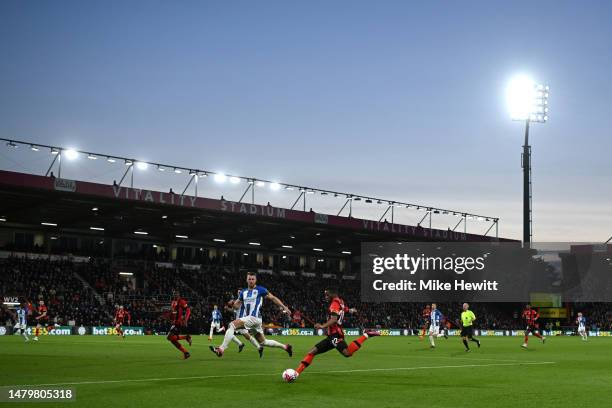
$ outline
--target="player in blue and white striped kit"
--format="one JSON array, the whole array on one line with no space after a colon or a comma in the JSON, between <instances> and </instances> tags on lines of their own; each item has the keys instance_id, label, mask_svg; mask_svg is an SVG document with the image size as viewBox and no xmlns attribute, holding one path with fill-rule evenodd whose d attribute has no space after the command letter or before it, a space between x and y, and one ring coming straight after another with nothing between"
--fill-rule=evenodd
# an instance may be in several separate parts
<instances>
[{"instance_id":1,"label":"player in blue and white striped kit","mask_svg":"<svg viewBox=\"0 0 612 408\"><path fill-rule=\"evenodd\" d=\"M430 340L431 348L435 348L435 338L445 336L443 337L448 338L445 333L440 333L440 327L443 316L441 312L437 308L437 306L434 302L431 306L431 310L430 317L428 334Z\"/></svg>"},{"instance_id":2,"label":"player in blue and white striped kit","mask_svg":"<svg viewBox=\"0 0 612 408\"><path fill-rule=\"evenodd\" d=\"M213 330L217 332L217 333L222 332L226 329L222 326L222 315L217 305L214 305L211 317L210 331L209 336L209 341L213 340L212 339L213 334Z\"/></svg>"},{"instance_id":3,"label":"player in blue and white striped kit","mask_svg":"<svg viewBox=\"0 0 612 408\"><path fill-rule=\"evenodd\" d=\"M280 307L283 312L290 316L291 311L282 301L272 294L264 287L257 285L257 278L255 272L247 272L247 288L241 290L237 300L231 303L233 308L240 311L240 317L231 322L225 334L224 340L221 346L217 347L210 346L210 350L219 357L222 357L233 337L236 330L245 329L249 331L256 339L261 346L281 348L287 352L291 358L293 351L291 344L286 345L274 340L265 339L262 321L261 309L264 299L268 299Z\"/></svg>"},{"instance_id":4,"label":"player in blue and white striped kit","mask_svg":"<svg viewBox=\"0 0 612 408\"><path fill-rule=\"evenodd\" d=\"M24 337L26 342L29 341L29 337L27 335L27 322L28 308L23 301L16 310L17 320L14 329L18 331Z\"/></svg>"},{"instance_id":5,"label":"player in blue and white striped kit","mask_svg":"<svg viewBox=\"0 0 612 408\"><path fill-rule=\"evenodd\" d=\"M578 333L583 341L587 341L588 339L586 331L586 319L580 311L577 316L576 322L578 326L578 330L577 328Z\"/></svg>"}]
</instances>

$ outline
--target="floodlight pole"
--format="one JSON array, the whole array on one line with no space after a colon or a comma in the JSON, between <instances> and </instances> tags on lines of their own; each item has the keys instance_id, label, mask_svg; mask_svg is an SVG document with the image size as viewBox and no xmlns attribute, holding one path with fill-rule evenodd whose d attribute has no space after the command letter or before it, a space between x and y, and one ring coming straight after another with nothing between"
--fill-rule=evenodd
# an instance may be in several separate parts
<instances>
[{"instance_id":1,"label":"floodlight pole","mask_svg":"<svg viewBox=\"0 0 612 408\"><path fill-rule=\"evenodd\" d=\"M523 241L524 245L528 245L531 241L532 235L532 196L531 191L532 187L531 180L531 147L529 144L529 136L530 120L526 118L525 125L525 140L523 148L522 160L523 176Z\"/></svg>"}]
</instances>

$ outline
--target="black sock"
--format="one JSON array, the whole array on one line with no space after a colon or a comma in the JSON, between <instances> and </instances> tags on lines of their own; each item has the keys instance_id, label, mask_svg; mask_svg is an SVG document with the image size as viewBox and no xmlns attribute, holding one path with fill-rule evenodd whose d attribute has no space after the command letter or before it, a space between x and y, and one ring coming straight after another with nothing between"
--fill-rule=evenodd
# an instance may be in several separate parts
<instances>
[{"instance_id":1,"label":"black sock","mask_svg":"<svg viewBox=\"0 0 612 408\"><path fill-rule=\"evenodd\" d=\"M470 349L469 348L467 341L468 340L463 339L463 343L466 349Z\"/></svg>"},{"instance_id":2,"label":"black sock","mask_svg":"<svg viewBox=\"0 0 612 408\"><path fill-rule=\"evenodd\" d=\"M479 340L475 338L471 338L470 340L477 343L479 342Z\"/></svg>"}]
</instances>

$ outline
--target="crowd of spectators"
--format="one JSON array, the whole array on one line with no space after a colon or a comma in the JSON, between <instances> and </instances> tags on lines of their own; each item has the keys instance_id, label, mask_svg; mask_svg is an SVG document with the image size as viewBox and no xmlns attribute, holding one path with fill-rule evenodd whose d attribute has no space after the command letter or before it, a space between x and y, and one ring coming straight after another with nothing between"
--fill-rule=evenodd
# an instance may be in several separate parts
<instances>
[{"instance_id":1,"label":"crowd of spectators","mask_svg":"<svg viewBox=\"0 0 612 408\"><path fill-rule=\"evenodd\" d=\"M61 324L92 325L110 325L117 305L125 305L132 317L132 325L143 326L149 330L164 331L169 327L169 308L173 292L177 290L188 300L192 309L191 329L196 332L207 332L213 305L218 304L221 310L228 301L235 298L239 288L244 287L247 268L235 268L220 262L193 268L142 262L134 262L127 273L119 274L118 268L106 259L92 259L88 262L80 263L11 257L0 260L0 294L19 296L34 303L43 298L48 305L51 318ZM423 303L361 303L360 298L360 281L356 279L326 278L321 273L306 277L299 272L292 274L268 271L259 274L259 283L285 302L295 313L291 316L284 315L272 303L264 307L264 322L286 327L312 327L313 323L325 321L327 304L324 298L325 287L337 287L346 304L357 309L356 314L346 314L344 327L366 327L419 329L422 324ZM472 309L478 317L477 327L496 329L520 329L525 327L520 315L524 305L513 303L474 303ZM612 317L611 304L573 304L569 318L563 320L562 325L572 325L577 311L581 311L589 318L589 326L609 330ZM459 318L462 305L458 303L442 303L437 306L452 324ZM5 310L0 312L0 323L4 324L12 316ZM226 323L233 319L233 312L224 311L224 319Z\"/></svg>"}]
</instances>

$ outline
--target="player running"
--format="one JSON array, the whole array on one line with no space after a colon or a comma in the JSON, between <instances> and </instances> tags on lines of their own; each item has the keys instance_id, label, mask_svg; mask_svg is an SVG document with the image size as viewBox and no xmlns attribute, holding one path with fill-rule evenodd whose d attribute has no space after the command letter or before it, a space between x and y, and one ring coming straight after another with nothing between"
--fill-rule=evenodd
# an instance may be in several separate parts
<instances>
[{"instance_id":1,"label":"player running","mask_svg":"<svg viewBox=\"0 0 612 408\"><path fill-rule=\"evenodd\" d=\"M43 300L40 300L38 308L36 310L37 314L35 318L36 322L35 333L33 340L38 341L38 337L44 324L48 323L48 310Z\"/></svg>"},{"instance_id":2,"label":"player running","mask_svg":"<svg viewBox=\"0 0 612 408\"><path fill-rule=\"evenodd\" d=\"M220 311L218 310L218 306L214 304L211 318L210 331L208 339L210 341L212 341L213 331L214 331L218 333L222 332L226 329L225 328L221 326L222 322L222 315Z\"/></svg>"},{"instance_id":3,"label":"player running","mask_svg":"<svg viewBox=\"0 0 612 408\"><path fill-rule=\"evenodd\" d=\"M529 333L531 333L537 338L541 339L542 343L545 343L546 338L539 333L538 334L538 329L539 325L537 321L539 317L539 313L528 304L522 314L522 317L525 321L527 325L525 331L524 342L521 347L526 348L528 347Z\"/></svg>"},{"instance_id":4,"label":"player running","mask_svg":"<svg viewBox=\"0 0 612 408\"><path fill-rule=\"evenodd\" d=\"M190 334L184 335L180 333L186 331L188 321L191 314L191 310L188 305L187 301L181 297L179 292L175 290L174 294L175 300L171 302L172 320L173 324L166 339L171 342L177 349L183 353L183 358L187 360L190 356L190 354L179 342L179 340L185 340L191 347L192 343Z\"/></svg>"},{"instance_id":5,"label":"player running","mask_svg":"<svg viewBox=\"0 0 612 408\"><path fill-rule=\"evenodd\" d=\"M21 302L19 306L16 310L16 315L17 319L14 327L24 338L26 343L29 341L29 337L27 335L27 317L29 310L25 302Z\"/></svg>"},{"instance_id":6,"label":"player running","mask_svg":"<svg viewBox=\"0 0 612 408\"><path fill-rule=\"evenodd\" d=\"M419 335L419 340L423 340L426 333L427 333L427 329L430 318L431 310L430 304L426 305L422 312L421 321L421 331Z\"/></svg>"},{"instance_id":7,"label":"player running","mask_svg":"<svg viewBox=\"0 0 612 408\"><path fill-rule=\"evenodd\" d=\"M289 308L279 299L272 294L264 287L257 285L257 278L255 272L247 272L247 288L241 290L237 300L232 303L232 307L239 310L239 318L232 321L226 331L223 342L219 347L209 346L210 350L215 353L218 357L222 357L224 352L235 335L236 330L244 329L255 333L255 337L260 345L266 347L274 347L284 349L291 358L293 353L291 344L286 345L274 340L270 340L266 339L263 333L261 313L261 308L265 299L269 299L280 307L284 313L291 314Z\"/></svg>"},{"instance_id":8,"label":"player running","mask_svg":"<svg viewBox=\"0 0 612 408\"><path fill-rule=\"evenodd\" d=\"M311 365L315 355L325 353L335 348L345 357L350 357L359 350L364 342L370 337L378 336L381 334L376 331L364 331L362 336L347 345L344 336L344 332L342 327L345 313L355 313L357 309L346 307L343 300L338 295L337 290L329 288L324 291L326 301L330 302L328 309L329 316L327 322L322 324L315 324L315 329L327 329L327 337L314 346L303 359L296 370L298 375L302 373L304 369Z\"/></svg>"},{"instance_id":9,"label":"player running","mask_svg":"<svg viewBox=\"0 0 612 408\"><path fill-rule=\"evenodd\" d=\"M237 343L239 348L239 353L243 350L244 345L237 337L237 335L241 335L255 347L258 351L260 358L263 356L263 352L264 348L258 342L249 332L249 331L243 328L244 329L237 329L234 336L231 340ZM235 319L239 319L240 315L240 309L233 310L233 305L236 300L230 300L225 307L225 309L231 312L235 312ZM239 288L238 293L239 298L241 290Z\"/></svg>"},{"instance_id":10,"label":"player running","mask_svg":"<svg viewBox=\"0 0 612 408\"><path fill-rule=\"evenodd\" d=\"M469 303L463 303L462 308L463 310L461 314L461 322L462 329L460 334L462 338L463 343L465 347L465 352L470 352L470 349L467 340L469 340L477 343L478 348L480 348L481 344L479 340L473 337L473 323L476 319L475 315L469 308Z\"/></svg>"},{"instance_id":11,"label":"player running","mask_svg":"<svg viewBox=\"0 0 612 408\"><path fill-rule=\"evenodd\" d=\"M433 303L431 306L430 320L428 333L430 342L430 348L435 348L435 338L444 337L448 339L446 332L440 333L441 323L444 317L441 312L437 308L437 304Z\"/></svg>"},{"instance_id":12,"label":"player running","mask_svg":"<svg viewBox=\"0 0 612 408\"><path fill-rule=\"evenodd\" d=\"M125 334L122 329L122 325L125 324L126 319L129 327L131 324L131 316L129 312L125 309L123 305L119 305L117 309L114 318L114 322L116 331L118 336L121 336L125 340Z\"/></svg>"},{"instance_id":13,"label":"player running","mask_svg":"<svg viewBox=\"0 0 612 408\"><path fill-rule=\"evenodd\" d=\"M579 312L576 319L576 323L578 327L577 329L578 333L583 341L588 341L588 338L586 330L586 319L581 312Z\"/></svg>"}]
</instances>

